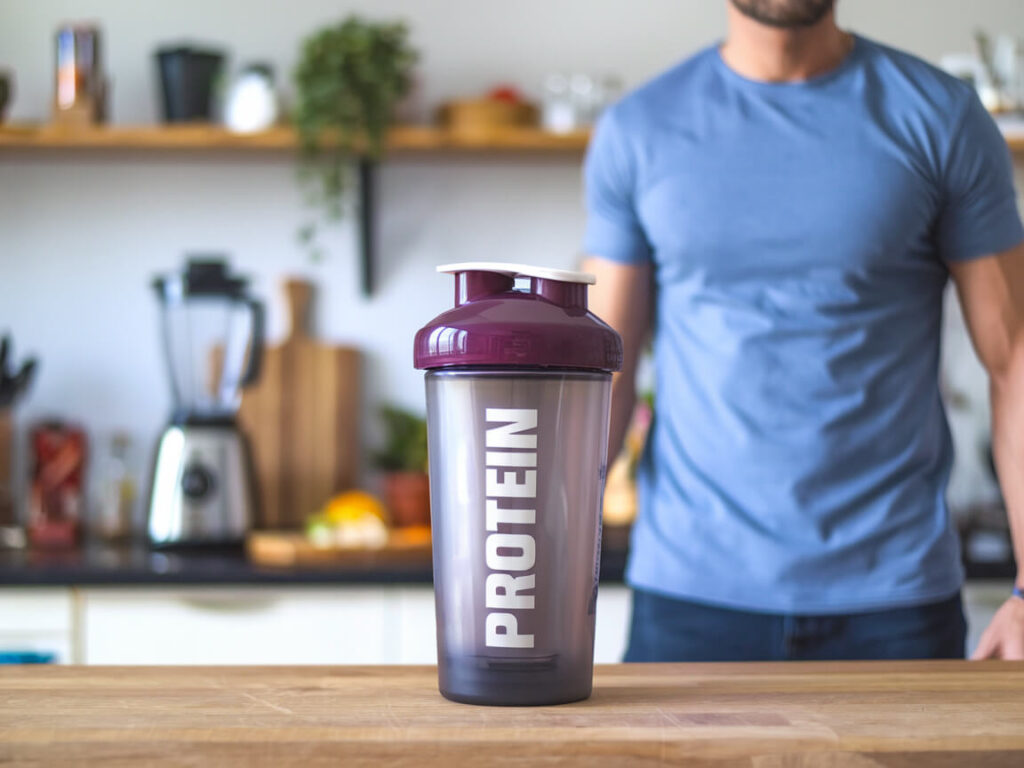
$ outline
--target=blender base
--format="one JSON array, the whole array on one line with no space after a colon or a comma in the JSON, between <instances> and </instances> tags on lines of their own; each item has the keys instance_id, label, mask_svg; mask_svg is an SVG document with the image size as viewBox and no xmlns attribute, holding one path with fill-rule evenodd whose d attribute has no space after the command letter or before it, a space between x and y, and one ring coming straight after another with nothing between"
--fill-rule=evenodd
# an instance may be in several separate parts
<instances>
[{"instance_id":1,"label":"blender base","mask_svg":"<svg viewBox=\"0 0 1024 768\"><path fill-rule=\"evenodd\" d=\"M233 425L217 426L192 426L173 424L161 435L154 467L149 509L148 530L150 543L156 547L234 544L243 542L252 518L253 500L250 459L245 438Z\"/></svg>"}]
</instances>

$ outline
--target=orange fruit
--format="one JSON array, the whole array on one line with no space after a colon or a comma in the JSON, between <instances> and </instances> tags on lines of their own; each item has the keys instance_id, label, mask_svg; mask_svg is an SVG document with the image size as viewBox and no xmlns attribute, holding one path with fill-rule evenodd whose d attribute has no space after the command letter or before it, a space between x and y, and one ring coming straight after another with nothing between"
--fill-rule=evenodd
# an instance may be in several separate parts
<instances>
[{"instance_id":1,"label":"orange fruit","mask_svg":"<svg viewBox=\"0 0 1024 768\"><path fill-rule=\"evenodd\" d=\"M384 522L388 521L386 509L380 500L372 494L358 489L341 493L329 500L324 509L323 514L330 523L337 525L360 520L366 517L375 517Z\"/></svg>"}]
</instances>

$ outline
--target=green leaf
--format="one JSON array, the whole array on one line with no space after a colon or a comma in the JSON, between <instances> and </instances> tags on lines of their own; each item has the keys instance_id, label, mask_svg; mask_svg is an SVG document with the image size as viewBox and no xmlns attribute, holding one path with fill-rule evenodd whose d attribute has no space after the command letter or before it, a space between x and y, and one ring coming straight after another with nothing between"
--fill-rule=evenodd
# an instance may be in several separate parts
<instances>
[{"instance_id":1,"label":"green leaf","mask_svg":"<svg viewBox=\"0 0 1024 768\"><path fill-rule=\"evenodd\" d=\"M391 406L385 406L380 409L379 414L385 428L385 440L384 447L372 456L374 465L385 471L426 471L428 451L427 442L427 425L424 419L410 412Z\"/></svg>"}]
</instances>

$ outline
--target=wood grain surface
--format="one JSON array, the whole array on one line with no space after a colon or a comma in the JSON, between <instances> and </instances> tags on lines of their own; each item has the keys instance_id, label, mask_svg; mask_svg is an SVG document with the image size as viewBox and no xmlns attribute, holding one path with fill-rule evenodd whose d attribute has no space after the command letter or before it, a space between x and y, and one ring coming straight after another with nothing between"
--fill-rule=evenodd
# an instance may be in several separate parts
<instances>
[{"instance_id":1,"label":"wood grain surface","mask_svg":"<svg viewBox=\"0 0 1024 768\"><path fill-rule=\"evenodd\" d=\"M537 708L487 708L450 703L438 695L434 667L151 668L25 667L0 668L0 763L19 765L127 765L422 766L630 766L671 765L788 768L799 766L1020 768L1024 763L1024 664L1001 662L863 662L766 664L618 665L597 668L593 698L576 704Z\"/></svg>"},{"instance_id":2,"label":"wood grain surface","mask_svg":"<svg viewBox=\"0 0 1024 768\"><path fill-rule=\"evenodd\" d=\"M211 151L296 151L298 144L295 130L288 126L278 126L254 134L235 134L216 124L195 123L171 125L108 125L71 128L66 126L43 124L0 124L0 151L14 149L39 150ZM529 152L582 154L589 140L589 130L578 130L563 134L552 133L536 127L506 126L467 136L442 127L427 125L399 125L391 128L387 148L393 152ZM1024 134L1014 132L1005 136L1012 153L1024 153Z\"/></svg>"},{"instance_id":3,"label":"wood grain surface","mask_svg":"<svg viewBox=\"0 0 1024 768\"><path fill-rule=\"evenodd\" d=\"M266 347L260 380L243 391L237 420L250 441L258 491L259 526L265 528L300 528L308 516L320 510L333 493L352 487L358 479L361 356L357 349L324 343L314 338L307 323L314 290L310 282L292 278L283 284L290 316L290 332L281 344Z\"/></svg>"},{"instance_id":4,"label":"wood grain surface","mask_svg":"<svg viewBox=\"0 0 1024 768\"><path fill-rule=\"evenodd\" d=\"M201 124L98 126L71 129L65 126L43 125L0 125L0 151L7 149L45 150L208 151L296 151L298 146L297 134L291 127L281 126L253 134L235 134L218 125ZM550 133L535 127L512 126L500 127L468 136L439 127L424 125L403 125L392 128L388 141L388 150L394 152L529 152L581 154L589 141L589 131L582 130L561 134Z\"/></svg>"},{"instance_id":5,"label":"wood grain surface","mask_svg":"<svg viewBox=\"0 0 1024 768\"><path fill-rule=\"evenodd\" d=\"M350 546L316 546L305 533L282 531L255 531L248 534L246 540L246 551L249 561L257 565L275 567L380 568L393 566L430 567L432 554L430 528L417 526L413 528L389 529L387 543L380 547Z\"/></svg>"}]
</instances>

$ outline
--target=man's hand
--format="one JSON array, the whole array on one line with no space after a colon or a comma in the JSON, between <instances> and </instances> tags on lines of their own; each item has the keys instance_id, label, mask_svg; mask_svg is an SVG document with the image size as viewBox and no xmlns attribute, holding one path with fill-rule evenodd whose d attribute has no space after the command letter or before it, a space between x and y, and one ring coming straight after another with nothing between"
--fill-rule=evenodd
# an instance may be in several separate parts
<instances>
[{"instance_id":1,"label":"man's hand","mask_svg":"<svg viewBox=\"0 0 1024 768\"><path fill-rule=\"evenodd\" d=\"M1000 485L1006 505L1016 563L1024 576L1024 243L1008 251L989 257L950 265L972 340L979 357L989 374L992 409L993 451ZM1024 600L1016 596L1009 599L999 610L984 634L973 658L994 658L1024 660Z\"/></svg>"},{"instance_id":2,"label":"man's hand","mask_svg":"<svg viewBox=\"0 0 1024 768\"><path fill-rule=\"evenodd\" d=\"M982 636L978 646L971 658L975 660L987 659L1024 660L1024 599L1014 596L1007 600L1000 608Z\"/></svg>"}]
</instances>

